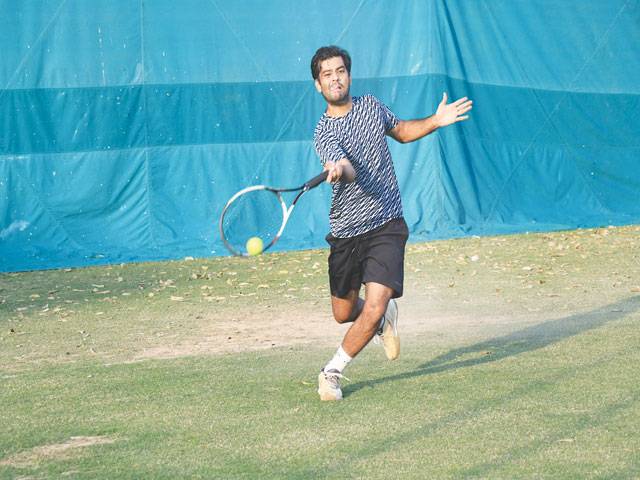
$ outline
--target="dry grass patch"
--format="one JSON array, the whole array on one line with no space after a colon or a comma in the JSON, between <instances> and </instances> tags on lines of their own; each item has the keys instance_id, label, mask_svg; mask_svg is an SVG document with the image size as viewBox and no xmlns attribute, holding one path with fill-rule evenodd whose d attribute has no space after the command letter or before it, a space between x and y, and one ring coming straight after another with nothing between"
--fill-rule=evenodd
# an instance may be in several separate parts
<instances>
[{"instance_id":1,"label":"dry grass patch","mask_svg":"<svg viewBox=\"0 0 640 480\"><path fill-rule=\"evenodd\" d=\"M74 436L65 442L35 447L26 451L20 452L0 461L0 466L7 466L17 468L27 468L36 466L42 462L54 460L64 460L75 457L81 453L81 449L97 445L110 444L115 442L115 439L105 436Z\"/></svg>"}]
</instances>

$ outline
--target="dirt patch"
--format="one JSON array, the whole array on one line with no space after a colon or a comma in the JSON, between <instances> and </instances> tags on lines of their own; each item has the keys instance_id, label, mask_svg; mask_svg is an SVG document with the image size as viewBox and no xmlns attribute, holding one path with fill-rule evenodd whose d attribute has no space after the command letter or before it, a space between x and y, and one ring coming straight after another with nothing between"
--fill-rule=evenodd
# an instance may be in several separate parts
<instances>
[{"instance_id":1,"label":"dirt patch","mask_svg":"<svg viewBox=\"0 0 640 480\"><path fill-rule=\"evenodd\" d=\"M197 328L199 336L182 340L175 344L167 343L165 338L162 344L146 348L134 356L133 361L148 359L163 359L194 355L213 355L279 348L297 345L326 344L337 344L340 331L346 331L346 327L335 324L329 312L314 311L308 312L302 317L299 309L287 308L279 311L259 314L242 312L242 316L227 317L223 319L213 315L203 315Z\"/></svg>"},{"instance_id":2,"label":"dirt patch","mask_svg":"<svg viewBox=\"0 0 640 480\"><path fill-rule=\"evenodd\" d=\"M32 448L30 450L21 452L0 461L0 466L8 466L18 468L25 468L32 467L44 461L69 459L79 454L80 450L84 448L96 445L109 444L113 443L117 440L106 436L74 436L65 442L56 444L51 444Z\"/></svg>"},{"instance_id":3,"label":"dirt patch","mask_svg":"<svg viewBox=\"0 0 640 480\"><path fill-rule=\"evenodd\" d=\"M312 310L306 306L281 308L276 312L261 314L243 311L242 316L226 317L223 321L216 315L203 315L195 329L198 333L188 338L183 338L173 343L170 338L164 337L155 345L138 350L130 361L135 362L150 359L166 359L198 355L215 355L280 348L307 346L332 348L338 346L350 325L338 325L333 319L330 312L329 299L325 305ZM416 292L399 301L399 325L403 344L408 345L418 336L429 336L433 341L454 342L462 338L475 339L546 320L547 316L522 313L518 315L495 311L491 313L461 311L459 307L443 309ZM302 316L300 310L307 310Z\"/></svg>"},{"instance_id":4,"label":"dirt patch","mask_svg":"<svg viewBox=\"0 0 640 480\"><path fill-rule=\"evenodd\" d=\"M613 310L626 295L616 298L612 295L602 298L582 298L579 306L556 295L546 297L520 298L516 301L504 301L499 298L479 299L472 294L457 294L447 287L431 291L409 288L405 297L399 300L399 328L403 346L407 347L416 342L423 342L425 338L432 344L447 346L480 341L503 336L521 330L535 336L543 335L543 329L531 329L536 325L552 325L556 330L561 323L585 320L595 312ZM276 311L256 314L254 310L238 312L235 316L202 315L197 325L193 325L194 335L174 340L164 337L155 344L137 350L129 360L134 362L150 359L164 359L197 355L218 355L241 352L311 346L332 349L339 345L349 325L339 325L332 318L328 299L325 305L300 305L296 307L281 307Z\"/></svg>"}]
</instances>

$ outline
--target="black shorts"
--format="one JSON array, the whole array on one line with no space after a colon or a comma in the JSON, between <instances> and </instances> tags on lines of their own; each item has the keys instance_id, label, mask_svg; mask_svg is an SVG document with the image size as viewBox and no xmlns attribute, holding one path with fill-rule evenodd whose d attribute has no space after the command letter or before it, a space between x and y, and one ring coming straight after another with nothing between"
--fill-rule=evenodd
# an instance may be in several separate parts
<instances>
[{"instance_id":1,"label":"black shorts","mask_svg":"<svg viewBox=\"0 0 640 480\"><path fill-rule=\"evenodd\" d=\"M362 283L374 282L379 283L393 289L393 299L402 296L403 290L404 266L404 257L405 247L408 237L408 228L403 218L396 218L373 230L351 238L337 238L329 234L326 239L330 246L330 254L328 259L331 295L340 298L344 298L353 290L360 290Z\"/></svg>"}]
</instances>

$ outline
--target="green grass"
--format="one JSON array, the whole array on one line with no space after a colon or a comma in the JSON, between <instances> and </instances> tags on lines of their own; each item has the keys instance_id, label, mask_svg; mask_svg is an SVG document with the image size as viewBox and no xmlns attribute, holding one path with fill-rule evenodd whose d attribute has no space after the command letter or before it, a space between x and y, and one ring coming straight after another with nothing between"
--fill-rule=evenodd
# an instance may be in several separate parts
<instances>
[{"instance_id":1,"label":"green grass","mask_svg":"<svg viewBox=\"0 0 640 480\"><path fill-rule=\"evenodd\" d=\"M0 282L0 478L221 478L371 478L505 478L640 478L640 375L640 308L637 227L616 229L439 242L411 246L407 261L407 279L416 302L424 302L431 316L445 311L465 318L513 315L525 320L508 325L494 324L477 333L441 331L439 336L418 333L404 337L401 359L388 363L380 350L369 346L348 369L342 403L319 403L316 392L316 373L335 348L335 344L310 346L293 342L273 348L237 353L206 354L131 362L135 352L147 346L192 340L220 316L230 321L269 307L283 312L326 307L325 252L300 252L248 260L216 259L2 275ZM102 438L111 442L69 449L55 448L79 436Z\"/></svg>"},{"instance_id":2,"label":"green grass","mask_svg":"<svg viewBox=\"0 0 640 480\"><path fill-rule=\"evenodd\" d=\"M357 381L345 384L345 402L327 405L316 401L314 374L326 352L297 350L263 352L215 358L193 358L106 366L94 363L57 366L3 378L2 403L5 417L0 450L6 459L40 445L62 442L75 435L106 435L116 442L84 449L67 459L31 459L24 468L4 467L3 476L33 475L55 479L70 471L77 478L385 478L392 473L402 478L573 478L632 477L640 475L638 424L640 409L637 367L640 361L638 315L582 334L551 339L540 346L497 340L492 353L472 344L456 353L430 350L423 345L412 345L397 364L384 362L380 352L367 350L349 372Z\"/></svg>"}]
</instances>

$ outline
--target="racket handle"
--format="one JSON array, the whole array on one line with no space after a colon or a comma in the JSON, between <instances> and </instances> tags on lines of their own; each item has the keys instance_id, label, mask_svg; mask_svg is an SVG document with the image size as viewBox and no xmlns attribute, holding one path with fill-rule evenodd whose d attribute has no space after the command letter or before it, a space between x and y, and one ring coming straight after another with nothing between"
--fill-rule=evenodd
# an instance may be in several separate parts
<instances>
[{"instance_id":1,"label":"racket handle","mask_svg":"<svg viewBox=\"0 0 640 480\"><path fill-rule=\"evenodd\" d=\"M323 171L322 173L316 176L305 183L304 187L305 191L316 187L325 181L328 175L328 171Z\"/></svg>"}]
</instances>

